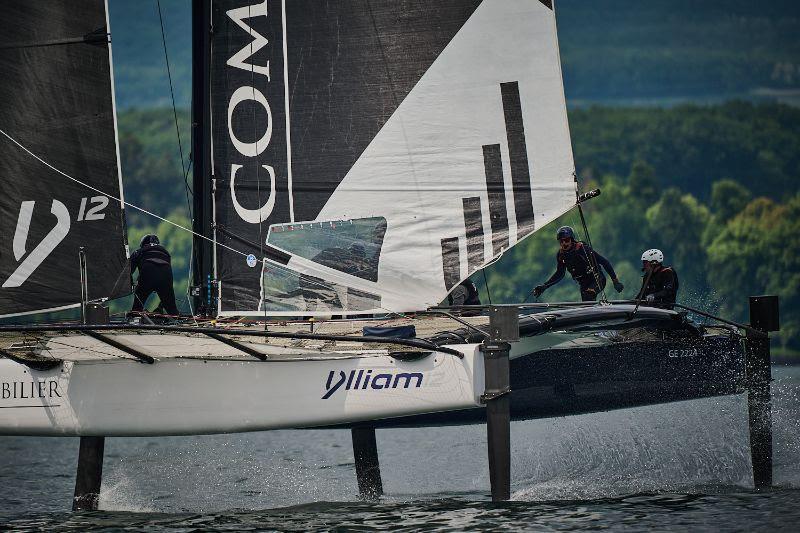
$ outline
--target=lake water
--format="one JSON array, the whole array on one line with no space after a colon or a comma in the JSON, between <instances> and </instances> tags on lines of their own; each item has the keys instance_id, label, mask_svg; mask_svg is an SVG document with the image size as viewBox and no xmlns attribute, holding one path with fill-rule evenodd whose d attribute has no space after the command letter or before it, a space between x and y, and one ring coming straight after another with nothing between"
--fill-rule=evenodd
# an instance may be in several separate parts
<instances>
[{"instance_id":1,"label":"lake water","mask_svg":"<svg viewBox=\"0 0 800 533\"><path fill-rule=\"evenodd\" d=\"M164 438L107 438L100 512L70 513L78 444L77 438L0 437L0 529L41 530L137 529L178 531L279 529L284 530L324 530L337 528L486 529L552 530L612 528L616 530L792 530L800 520L800 367L773 367L774 489L761 491L752 490L745 396L724 397L582 416L512 423L512 501L493 505L487 498L489 490L484 426L425 429L379 430L377 436L386 497L376 504L358 501L349 430L281 431L231 435Z\"/></svg>"}]
</instances>

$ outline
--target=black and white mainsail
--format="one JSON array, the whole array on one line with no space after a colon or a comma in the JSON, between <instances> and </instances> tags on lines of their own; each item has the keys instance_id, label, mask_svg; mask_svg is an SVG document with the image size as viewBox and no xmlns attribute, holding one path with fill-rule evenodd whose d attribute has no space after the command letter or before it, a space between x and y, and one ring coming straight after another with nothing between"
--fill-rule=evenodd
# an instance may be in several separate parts
<instances>
[{"instance_id":1,"label":"black and white mainsail","mask_svg":"<svg viewBox=\"0 0 800 533\"><path fill-rule=\"evenodd\" d=\"M439 302L458 282L575 205L574 172L552 2L540 0L348 0L321 3L313 0L214 0L212 10L211 93L216 242L257 257L257 261L218 245L216 251L220 314L282 314L369 313L419 310Z\"/></svg>"},{"instance_id":2,"label":"black and white mainsail","mask_svg":"<svg viewBox=\"0 0 800 533\"><path fill-rule=\"evenodd\" d=\"M80 302L79 250L83 246L87 258L89 299L112 298L131 292L124 225L121 183L117 143L106 4L104 0L43 1L4 0L0 20L0 151L0 275L0 317L75 306Z\"/></svg>"}]
</instances>

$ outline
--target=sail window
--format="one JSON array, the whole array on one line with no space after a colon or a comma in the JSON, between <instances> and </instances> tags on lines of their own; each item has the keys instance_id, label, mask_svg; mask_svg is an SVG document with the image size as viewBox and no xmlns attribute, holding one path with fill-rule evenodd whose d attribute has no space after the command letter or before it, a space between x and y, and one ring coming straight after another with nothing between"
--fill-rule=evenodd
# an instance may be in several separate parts
<instances>
[{"instance_id":1,"label":"sail window","mask_svg":"<svg viewBox=\"0 0 800 533\"><path fill-rule=\"evenodd\" d=\"M267 239L268 244L335 270L377 283L380 254L387 226L385 217L373 217L347 220L279 224L271 226Z\"/></svg>"},{"instance_id":2,"label":"sail window","mask_svg":"<svg viewBox=\"0 0 800 533\"><path fill-rule=\"evenodd\" d=\"M380 296L357 289L328 281L313 275L299 273L277 264L265 262L262 274L262 298L260 311L273 312L296 312L300 314L319 311L334 313L340 313L348 311L367 311L380 309L381 303Z\"/></svg>"}]
</instances>

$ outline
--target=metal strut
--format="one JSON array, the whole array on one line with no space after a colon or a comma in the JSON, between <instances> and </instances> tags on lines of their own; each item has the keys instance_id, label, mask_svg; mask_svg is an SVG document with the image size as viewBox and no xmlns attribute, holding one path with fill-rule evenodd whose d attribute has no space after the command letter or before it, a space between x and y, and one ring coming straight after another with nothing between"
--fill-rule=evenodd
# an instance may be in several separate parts
<instances>
[{"instance_id":1,"label":"metal strut","mask_svg":"<svg viewBox=\"0 0 800 533\"><path fill-rule=\"evenodd\" d=\"M750 433L750 443L754 485L756 489L766 488L772 486L773 444L771 398L771 364L769 332L779 330L778 296L751 296L749 300L751 326L762 333L757 335L748 330L745 342L746 350L746 380L748 403L748 417Z\"/></svg>"},{"instance_id":2,"label":"metal strut","mask_svg":"<svg viewBox=\"0 0 800 533\"><path fill-rule=\"evenodd\" d=\"M481 398L486 404L487 433L488 455L492 501L504 501L510 499L510 365L509 361L510 343L519 340L518 308L514 307L490 307L489 311L490 323L489 328L490 338L486 339L481 347L484 356L485 384L484 394Z\"/></svg>"}]
</instances>

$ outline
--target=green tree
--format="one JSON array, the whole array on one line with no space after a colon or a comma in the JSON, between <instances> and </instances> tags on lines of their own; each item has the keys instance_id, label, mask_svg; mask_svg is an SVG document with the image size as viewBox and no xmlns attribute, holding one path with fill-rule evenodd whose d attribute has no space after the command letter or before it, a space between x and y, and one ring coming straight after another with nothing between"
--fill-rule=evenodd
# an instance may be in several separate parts
<instances>
[{"instance_id":1,"label":"green tree","mask_svg":"<svg viewBox=\"0 0 800 533\"><path fill-rule=\"evenodd\" d=\"M633 162L628 179L628 184L631 190L630 194L639 204L649 205L657 201L659 194L659 184L653 167L641 159L638 159Z\"/></svg>"},{"instance_id":2,"label":"green tree","mask_svg":"<svg viewBox=\"0 0 800 533\"><path fill-rule=\"evenodd\" d=\"M720 222L724 224L744 209L751 199L752 195L748 189L739 183L729 179L723 179L712 183L711 204L711 208L715 218Z\"/></svg>"},{"instance_id":3,"label":"green tree","mask_svg":"<svg viewBox=\"0 0 800 533\"><path fill-rule=\"evenodd\" d=\"M743 321L747 321L747 296L768 293L780 296L781 314L781 331L779 335L784 346L797 339L800 330L800 256L794 248L787 245L787 238L800 230L800 195L796 195L786 204L779 204L768 198L756 198L747 205L744 210L728 222L724 230L718 235L709 248L709 268L714 274L714 284L723 303L721 313Z\"/></svg>"}]
</instances>

